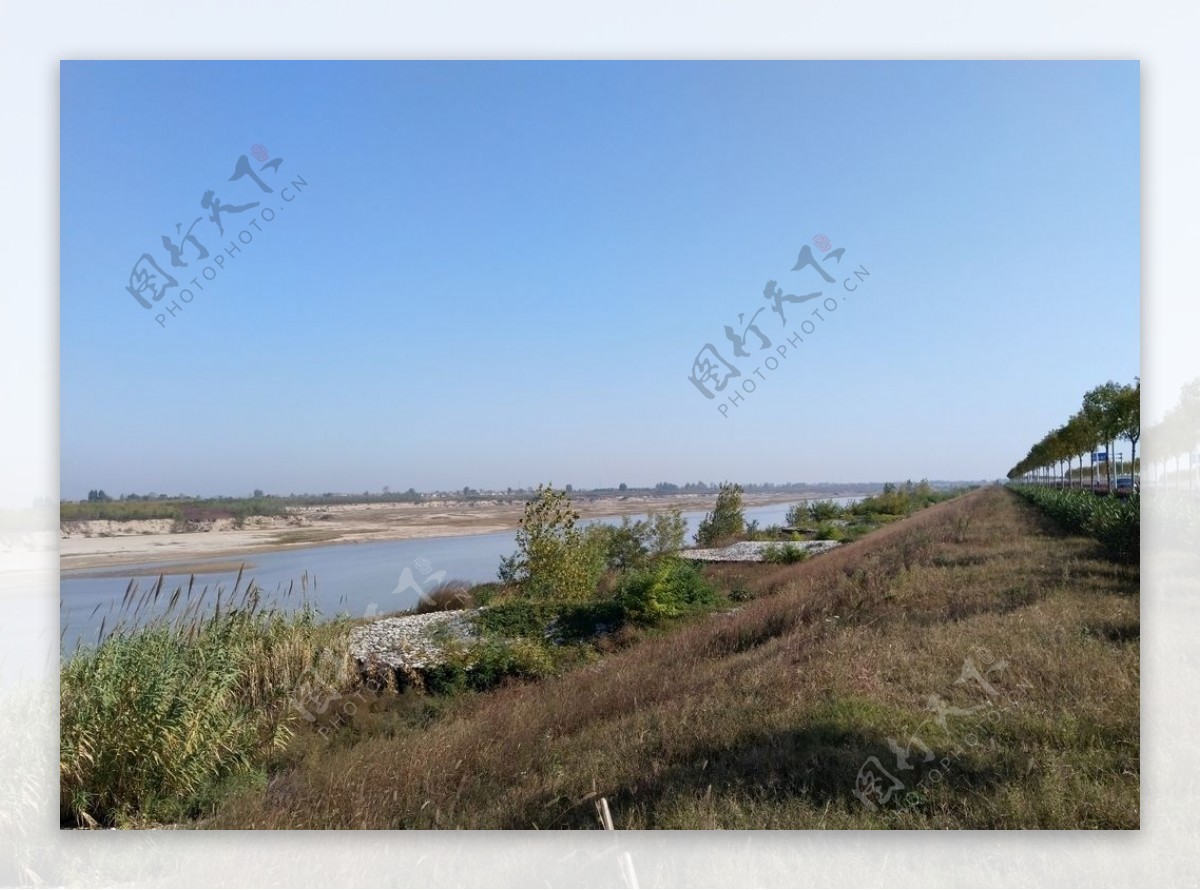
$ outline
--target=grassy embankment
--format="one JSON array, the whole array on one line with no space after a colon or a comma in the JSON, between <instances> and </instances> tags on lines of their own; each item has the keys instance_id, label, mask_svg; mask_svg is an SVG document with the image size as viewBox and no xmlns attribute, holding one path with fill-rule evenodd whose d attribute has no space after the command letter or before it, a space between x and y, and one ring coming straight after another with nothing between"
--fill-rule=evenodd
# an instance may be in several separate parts
<instances>
[{"instance_id":1,"label":"grassy embankment","mask_svg":"<svg viewBox=\"0 0 1200 890\"><path fill-rule=\"evenodd\" d=\"M699 585L676 563L660 563L658 593L700 594L694 604L651 596L675 614L650 620L625 611L653 574L637 573L596 600L570 608L610 610L609 633L558 647L545 643L542 607L518 602L499 610L483 643L504 654L496 671L450 675L452 695L355 693L338 699L313 723L287 721L289 736L281 745L271 731L313 657L315 637L269 650L296 653L292 674L254 673L275 680L264 707L254 706L249 668L263 657L245 655L222 693L250 722L262 721L240 769L221 769L191 789L160 787L124 809L129 820L204 815L212 827L595 827L593 800L607 796L618 827L1136 827L1138 820L1138 576L1136 568L1112 562L1094 542L1070 535L1007 492L989 488L896 522L831 554L795 565L733 565L705 568ZM64 673L64 816L89 784L67 781L74 720ZM461 691L520 671L502 660L521 652L537 681L509 682L490 692ZM890 777L873 791L860 783L873 756ZM335 624L301 632L331 639L345 629ZM908 752L900 762L888 739Z\"/></svg>"}]
</instances>

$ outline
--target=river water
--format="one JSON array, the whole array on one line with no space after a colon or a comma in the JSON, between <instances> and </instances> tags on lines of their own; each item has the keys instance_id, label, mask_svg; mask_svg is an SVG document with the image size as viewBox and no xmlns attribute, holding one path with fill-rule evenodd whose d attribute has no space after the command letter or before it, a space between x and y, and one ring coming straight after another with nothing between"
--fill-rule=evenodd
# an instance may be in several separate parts
<instances>
[{"instance_id":1,"label":"river water","mask_svg":"<svg viewBox=\"0 0 1200 890\"><path fill-rule=\"evenodd\" d=\"M189 565L226 566L243 559L246 567L241 586L251 581L282 603L298 603L302 586L310 603L327 617L342 613L358 616L408 609L416 605L422 589L429 590L440 580L476 583L495 580L500 560L515 551L515 530L500 532L407 540L323 545L205 560L188 560ZM60 615L63 653L70 653L80 641L94 642L103 620L111 628L131 579L136 574L137 596L155 585L157 578L143 572L154 563L125 566L131 574L113 577L112 569L63 573L60 583ZM210 602L218 589L229 595L238 573L222 570L195 574L194 593L208 587ZM746 521L757 521L760 527L784 523L789 503L746 508ZM159 601L163 605L178 586L187 589L191 575L166 575ZM705 511L684 512L688 528L686 541L691 542ZM619 523L620 516L582 521L581 526L596 522ZM834 498L836 503L849 504L859 498ZM294 597L283 596L291 588Z\"/></svg>"}]
</instances>

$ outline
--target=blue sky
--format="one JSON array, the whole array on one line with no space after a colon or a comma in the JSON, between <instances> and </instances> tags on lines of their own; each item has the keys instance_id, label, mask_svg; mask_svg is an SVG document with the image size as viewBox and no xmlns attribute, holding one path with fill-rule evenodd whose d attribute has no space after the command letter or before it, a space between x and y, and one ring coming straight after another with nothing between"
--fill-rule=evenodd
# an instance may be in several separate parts
<instances>
[{"instance_id":1,"label":"blue sky","mask_svg":"<svg viewBox=\"0 0 1200 890\"><path fill-rule=\"evenodd\" d=\"M1130 382L1139 369L1139 70L1136 62L994 63L187 63L63 62L61 73L61 496L76 499L91 490L206 494L525 486L548 480L577 487L729 478L745 482L1000 477L1049 429L1067 419L1086 389L1109 378ZM147 252L180 283L161 303L184 306L164 327L125 290L133 264ZM688 380L694 357L707 342L744 373L709 401ZM810 318L821 301L786 306L786 326L762 296L768 279L794 294L837 295L837 311ZM836 284L794 267L800 249L822 233L846 253L826 264ZM280 165L260 173L270 195L245 178L229 183L236 160L260 144ZM193 231L211 254L202 262L189 244L174 270L160 239L203 216ZM752 335L738 360L723 329L755 311L769 350ZM223 238L199 203L210 188L226 206L259 201L259 207L223 214ZM811 318L814 330L771 371L761 363ZM254 239L217 268L212 261L244 231ZM208 265L214 274L182 304L178 293ZM857 267L871 273L851 295L841 283ZM727 396L748 380L756 387L731 406Z\"/></svg>"}]
</instances>

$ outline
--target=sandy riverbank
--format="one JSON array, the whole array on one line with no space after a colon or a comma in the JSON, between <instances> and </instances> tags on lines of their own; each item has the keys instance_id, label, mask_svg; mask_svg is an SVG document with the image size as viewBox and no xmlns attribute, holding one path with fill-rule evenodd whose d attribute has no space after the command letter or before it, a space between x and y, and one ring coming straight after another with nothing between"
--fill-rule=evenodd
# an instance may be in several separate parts
<instances>
[{"instance_id":1,"label":"sandy riverbank","mask_svg":"<svg viewBox=\"0 0 1200 890\"><path fill-rule=\"evenodd\" d=\"M400 540L498 532L516 528L523 512L523 501L515 498L510 502L432 502L420 504L357 504L295 508L285 517L249 517L241 528L235 528L231 520L218 520L203 530L183 533L171 532L171 520L92 521L63 524L60 534L61 569L64 573L152 562L184 566L199 561L326 544ZM676 507L684 511L709 510L716 499L711 495L678 495L667 497L614 497L579 501L574 505L584 518L639 513ZM801 494L745 496L746 507L796 502L806 498Z\"/></svg>"}]
</instances>

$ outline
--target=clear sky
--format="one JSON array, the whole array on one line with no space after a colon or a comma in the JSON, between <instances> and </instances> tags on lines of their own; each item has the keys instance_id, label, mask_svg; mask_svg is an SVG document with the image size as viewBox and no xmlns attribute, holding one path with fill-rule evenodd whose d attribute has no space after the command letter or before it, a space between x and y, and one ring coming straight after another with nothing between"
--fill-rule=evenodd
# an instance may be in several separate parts
<instances>
[{"instance_id":1,"label":"clear sky","mask_svg":"<svg viewBox=\"0 0 1200 890\"><path fill-rule=\"evenodd\" d=\"M542 481L586 487L693 480L818 481L1001 477L1045 432L1069 418L1085 389L1111 378L1130 383L1139 370L1139 68L1137 62L993 63L187 63L63 62L61 73L61 496L78 499L89 491L227 494L530 486ZM741 373L710 401L688 379L706 342ZM143 253L177 282L146 310L126 288ZM749 332L739 359L723 329L762 310L755 320L771 347ZM787 295L823 297L783 305L786 325L763 294L770 279ZM792 271L805 244L822 261L834 284L810 267ZM221 236L201 199L211 189L224 207ZM270 194L247 176L229 182L243 154ZM162 236L182 246L174 268ZM812 317L828 297L838 308Z\"/></svg>"}]
</instances>

